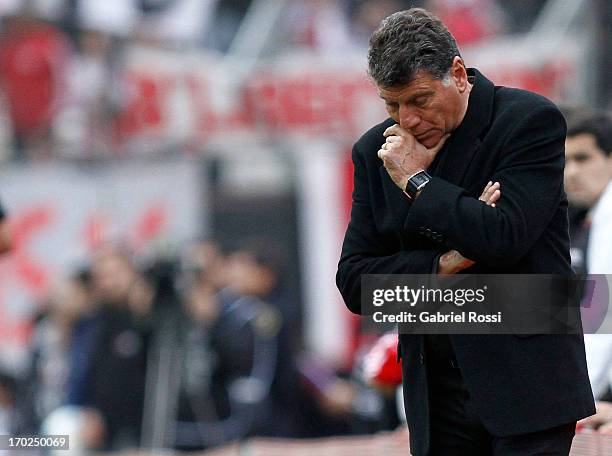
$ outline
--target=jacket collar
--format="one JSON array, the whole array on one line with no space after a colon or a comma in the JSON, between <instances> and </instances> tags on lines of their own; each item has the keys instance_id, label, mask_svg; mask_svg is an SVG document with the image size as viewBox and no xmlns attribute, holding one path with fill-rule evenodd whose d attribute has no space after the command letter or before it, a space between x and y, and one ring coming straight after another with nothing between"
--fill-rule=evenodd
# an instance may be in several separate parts
<instances>
[{"instance_id":1,"label":"jacket collar","mask_svg":"<svg viewBox=\"0 0 612 456\"><path fill-rule=\"evenodd\" d=\"M469 68L468 76L473 85L469 98L467 111L461 123L450 136L445 146L440 152L440 159L433 163L432 172L436 175L456 185L460 185L465 174L481 142L480 137L482 132L487 130L491 123L493 113L494 87L493 83L475 69Z\"/></svg>"},{"instance_id":2,"label":"jacket collar","mask_svg":"<svg viewBox=\"0 0 612 456\"><path fill-rule=\"evenodd\" d=\"M468 78L473 85L469 98L467 111L463 120L459 126L453 133L455 136L467 139L473 139L479 136L482 131L486 129L490 125L493 113L494 87L493 83L489 80L476 69L468 68Z\"/></svg>"}]
</instances>

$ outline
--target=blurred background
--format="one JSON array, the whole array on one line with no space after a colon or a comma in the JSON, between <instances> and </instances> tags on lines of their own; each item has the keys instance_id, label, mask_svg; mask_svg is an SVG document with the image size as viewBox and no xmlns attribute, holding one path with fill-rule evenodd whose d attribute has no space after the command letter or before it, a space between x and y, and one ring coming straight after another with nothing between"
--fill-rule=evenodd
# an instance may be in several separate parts
<instances>
[{"instance_id":1,"label":"blurred background","mask_svg":"<svg viewBox=\"0 0 612 456\"><path fill-rule=\"evenodd\" d=\"M612 1L593 0L0 0L0 197L13 240L13 250L0 259L0 434L70 434L73 450L117 451L135 447L204 450L256 436L297 438L368 434L396 429L401 420L392 388L372 388L362 358L374 341L359 331L359 321L346 310L333 282L350 203L352 180L351 146L362 133L387 115L366 73L367 38L385 15L415 5L435 11L455 36L468 67L477 67L497 84L526 88L562 103L608 108L612 102Z\"/></svg>"}]
</instances>

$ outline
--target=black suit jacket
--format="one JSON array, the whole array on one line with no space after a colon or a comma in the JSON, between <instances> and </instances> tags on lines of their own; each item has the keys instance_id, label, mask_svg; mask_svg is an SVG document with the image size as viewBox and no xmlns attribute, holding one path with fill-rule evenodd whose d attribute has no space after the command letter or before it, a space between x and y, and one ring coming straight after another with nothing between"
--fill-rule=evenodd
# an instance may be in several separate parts
<instances>
[{"instance_id":1,"label":"black suit jacket","mask_svg":"<svg viewBox=\"0 0 612 456\"><path fill-rule=\"evenodd\" d=\"M464 120L452 134L428 170L434 177L412 205L393 182L376 154L384 140L383 131L394 122L390 119L374 127L361 137L353 147L354 185L351 218L345 237L337 275L337 284L349 309L360 314L360 275L365 274L426 274L436 270L438 255L454 248L477 263L466 273L517 273L570 274L567 203L563 187L565 121L556 106L543 97L521 90L495 86L476 70L468 70L473 86ZM595 412L587 371L582 337L569 335L450 335L450 341L475 407L485 427L494 435L502 436L533 432L572 422ZM413 454L426 454L428 447L428 412L423 335L400 335L400 349L403 356L404 394ZM477 199L488 180L501 182L502 195L495 209L487 206Z\"/></svg>"}]
</instances>

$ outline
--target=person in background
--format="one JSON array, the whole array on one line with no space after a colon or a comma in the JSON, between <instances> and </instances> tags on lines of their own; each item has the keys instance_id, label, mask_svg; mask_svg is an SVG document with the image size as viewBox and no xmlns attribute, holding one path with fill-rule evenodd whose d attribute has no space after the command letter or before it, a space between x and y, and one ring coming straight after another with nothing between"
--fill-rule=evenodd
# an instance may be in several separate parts
<instances>
[{"instance_id":1,"label":"person in background","mask_svg":"<svg viewBox=\"0 0 612 456\"><path fill-rule=\"evenodd\" d=\"M51 155L51 140L54 121L65 92L65 69L70 52L67 35L59 28L41 19L27 5L15 15L8 18L0 36L0 87L6 100L13 131L14 158L18 160L35 159L48 159Z\"/></svg>"},{"instance_id":2,"label":"person in background","mask_svg":"<svg viewBox=\"0 0 612 456\"><path fill-rule=\"evenodd\" d=\"M581 113L575 111L568 119L568 130L565 148L566 159L565 174L565 188L570 205L570 230L572 267L578 274L589 274L596 286L599 279L598 274L608 274L612 272L612 227L610 223L612 216L612 127L612 118L608 113L582 109ZM608 334L585 334L585 347L590 380L595 398L600 400L596 403L597 414L580 421L581 425L596 428L598 433L612 434L612 406L609 402L612 398L612 336ZM597 296L587 290L586 299L595 300ZM585 319L585 324L589 324L588 315Z\"/></svg>"},{"instance_id":3,"label":"person in background","mask_svg":"<svg viewBox=\"0 0 612 456\"><path fill-rule=\"evenodd\" d=\"M96 253L92 261L91 272L92 295L97 307L95 340L92 345L85 385L86 389L82 392L81 405L98 411L103 418L105 439L103 449L118 450L137 446L140 440L144 405L146 370L151 328L151 315L154 297L152 288L135 266L129 254L116 246L106 246Z\"/></svg>"},{"instance_id":4,"label":"person in background","mask_svg":"<svg viewBox=\"0 0 612 456\"><path fill-rule=\"evenodd\" d=\"M277 413L275 384L278 374L283 347L279 344L280 312L263 299L275 277L265 271L243 251L235 252L227 259L212 242L195 245L190 251L191 276L185 289L184 302L187 318L184 333L180 378L181 388L174 446L183 449L207 448L262 433L269 435L282 432L291 423L285 414ZM219 291L221 284L228 285Z\"/></svg>"},{"instance_id":5,"label":"person in background","mask_svg":"<svg viewBox=\"0 0 612 456\"><path fill-rule=\"evenodd\" d=\"M74 368L81 368L73 360L74 340L75 330L79 321L89 305L88 296L76 277L70 277L61 281L56 285L48 302L42 309L34 325L29 375L34 399L34 407L38 419L41 423L52 411L68 403L69 379Z\"/></svg>"},{"instance_id":6,"label":"person in background","mask_svg":"<svg viewBox=\"0 0 612 456\"><path fill-rule=\"evenodd\" d=\"M572 267L578 272L598 273L603 274L612 272L612 255L610 237L612 228L604 216L606 209L611 204L608 200L612 197L612 188L610 184L612 177L612 119L609 114L601 112L584 111L569 117L565 150L566 161L564 183L570 206L570 230ZM594 225L594 219L597 214L598 224Z\"/></svg>"},{"instance_id":7,"label":"person in background","mask_svg":"<svg viewBox=\"0 0 612 456\"><path fill-rule=\"evenodd\" d=\"M271 413L267 422L258 430L259 434L281 437L295 437L299 426L297 402L293 385L297 383L298 375L295 362L301 343L301 314L299 306L287 296L284 273L286 260L285 253L276 241L262 237L255 237L246 240L233 252L228 257L228 269L229 291L239 297L259 300L267 305L271 316L275 315L278 321L278 345L277 362L271 389Z\"/></svg>"}]
</instances>

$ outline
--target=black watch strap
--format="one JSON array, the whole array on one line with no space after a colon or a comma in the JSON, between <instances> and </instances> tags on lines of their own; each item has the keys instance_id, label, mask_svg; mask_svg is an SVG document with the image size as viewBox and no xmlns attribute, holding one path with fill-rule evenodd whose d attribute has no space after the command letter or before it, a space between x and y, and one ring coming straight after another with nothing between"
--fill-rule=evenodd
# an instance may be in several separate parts
<instances>
[{"instance_id":1,"label":"black watch strap","mask_svg":"<svg viewBox=\"0 0 612 456\"><path fill-rule=\"evenodd\" d=\"M409 178L404 192L410 199L414 199L418 191L423 189L427 183L433 178L425 171L421 170L414 174Z\"/></svg>"}]
</instances>

